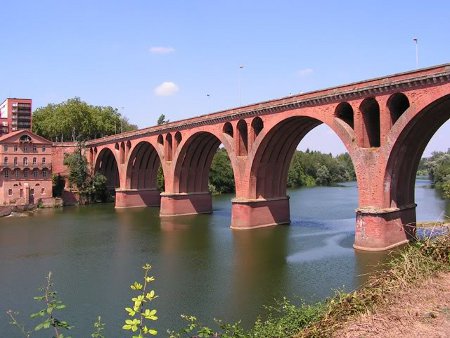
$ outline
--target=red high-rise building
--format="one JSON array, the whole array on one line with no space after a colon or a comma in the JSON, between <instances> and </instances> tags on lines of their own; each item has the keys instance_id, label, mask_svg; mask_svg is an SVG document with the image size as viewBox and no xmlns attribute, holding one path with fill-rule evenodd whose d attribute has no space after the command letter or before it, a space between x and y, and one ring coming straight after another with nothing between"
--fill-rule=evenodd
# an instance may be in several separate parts
<instances>
[{"instance_id":1,"label":"red high-rise building","mask_svg":"<svg viewBox=\"0 0 450 338\"><path fill-rule=\"evenodd\" d=\"M0 135L6 134L15 131L24 129L31 130L32 124L32 99L8 98L0 105Z\"/></svg>"}]
</instances>

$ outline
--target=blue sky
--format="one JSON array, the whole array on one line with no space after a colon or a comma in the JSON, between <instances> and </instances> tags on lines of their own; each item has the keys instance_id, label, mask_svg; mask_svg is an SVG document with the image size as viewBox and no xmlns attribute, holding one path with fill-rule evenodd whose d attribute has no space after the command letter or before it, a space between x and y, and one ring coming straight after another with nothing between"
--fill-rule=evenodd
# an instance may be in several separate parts
<instances>
[{"instance_id":1,"label":"blue sky","mask_svg":"<svg viewBox=\"0 0 450 338\"><path fill-rule=\"evenodd\" d=\"M137 1L17 1L3 2L1 7L0 56L1 73L0 100L10 96L32 98L34 108L60 102L76 96L91 104L116 106L131 122L143 127L154 125L159 115L164 113L171 121L256 102L414 69L416 65L414 37L418 38L420 68L450 62L450 1L285 1L234 1L191 0ZM300 146L336 153L344 151L342 144L324 127L318 127L306 137ZM449 148L450 123L446 123L435 136L426 151Z\"/></svg>"}]
</instances>

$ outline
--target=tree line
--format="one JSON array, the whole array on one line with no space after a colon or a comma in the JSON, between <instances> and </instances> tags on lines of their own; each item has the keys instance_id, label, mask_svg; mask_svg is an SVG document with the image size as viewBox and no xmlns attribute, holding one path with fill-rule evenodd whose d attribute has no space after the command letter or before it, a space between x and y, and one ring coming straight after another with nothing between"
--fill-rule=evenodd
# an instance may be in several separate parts
<instances>
[{"instance_id":1,"label":"tree line","mask_svg":"<svg viewBox=\"0 0 450 338\"><path fill-rule=\"evenodd\" d=\"M57 104L49 104L44 107L37 108L33 113L32 131L37 134L53 141L84 141L127 131L136 130L137 126L129 122L127 118L121 115L117 109L110 106L94 106L82 101L80 98L76 97Z\"/></svg>"},{"instance_id":2,"label":"tree line","mask_svg":"<svg viewBox=\"0 0 450 338\"><path fill-rule=\"evenodd\" d=\"M420 176L428 176L437 190L439 190L443 198L450 199L450 149L448 149L447 152L433 152L431 156L427 158L422 158L419 164L417 175Z\"/></svg>"},{"instance_id":3,"label":"tree line","mask_svg":"<svg viewBox=\"0 0 450 338\"><path fill-rule=\"evenodd\" d=\"M334 157L332 154L325 154L318 151L314 151L306 150L305 152L297 150L293 156L288 173L287 186L291 188L306 186L325 185L334 185L340 182L352 181L356 179L354 168L350 157L348 153L342 154ZM212 162L209 177L209 188L212 193L231 193L235 191L235 187L233 171L225 148L219 148Z\"/></svg>"}]
</instances>

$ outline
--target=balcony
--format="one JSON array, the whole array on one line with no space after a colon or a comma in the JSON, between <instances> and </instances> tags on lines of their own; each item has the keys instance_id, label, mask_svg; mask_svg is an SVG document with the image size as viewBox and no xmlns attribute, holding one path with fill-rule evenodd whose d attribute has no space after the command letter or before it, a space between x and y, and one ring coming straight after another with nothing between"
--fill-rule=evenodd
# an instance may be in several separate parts
<instances>
[{"instance_id":1,"label":"balcony","mask_svg":"<svg viewBox=\"0 0 450 338\"><path fill-rule=\"evenodd\" d=\"M33 168L38 169L47 169L51 170L52 166L52 164L50 163L29 163L25 164L21 163L3 163L5 162L1 163L0 168L8 168L13 169L17 168L20 169L24 169L29 168L29 169Z\"/></svg>"}]
</instances>

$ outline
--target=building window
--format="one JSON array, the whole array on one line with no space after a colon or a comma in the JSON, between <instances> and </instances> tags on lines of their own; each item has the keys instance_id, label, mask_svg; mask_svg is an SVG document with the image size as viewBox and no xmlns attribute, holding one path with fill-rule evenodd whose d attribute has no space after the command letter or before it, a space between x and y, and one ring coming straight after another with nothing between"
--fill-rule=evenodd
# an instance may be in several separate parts
<instances>
[{"instance_id":1,"label":"building window","mask_svg":"<svg viewBox=\"0 0 450 338\"><path fill-rule=\"evenodd\" d=\"M6 169L4 171L4 178L9 178L9 171L10 170Z\"/></svg>"},{"instance_id":2,"label":"building window","mask_svg":"<svg viewBox=\"0 0 450 338\"><path fill-rule=\"evenodd\" d=\"M33 157L33 165L36 165L37 161L37 158L35 157Z\"/></svg>"},{"instance_id":3,"label":"building window","mask_svg":"<svg viewBox=\"0 0 450 338\"><path fill-rule=\"evenodd\" d=\"M45 146L42 146L42 152L45 152L46 148Z\"/></svg>"},{"instance_id":4,"label":"building window","mask_svg":"<svg viewBox=\"0 0 450 338\"><path fill-rule=\"evenodd\" d=\"M11 196L12 196L13 192L12 189L8 189L8 195Z\"/></svg>"},{"instance_id":5,"label":"building window","mask_svg":"<svg viewBox=\"0 0 450 338\"><path fill-rule=\"evenodd\" d=\"M36 178L38 177L38 170L33 170L33 177Z\"/></svg>"},{"instance_id":6,"label":"building window","mask_svg":"<svg viewBox=\"0 0 450 338\"><path fill-rule=\"evenodd\" d=\"M42 171L42 175L45 179L46 178L48 173L47 169L43 169Z\"/></svg>"},{"instance_id":7,"label":"building window","mask_svg":"<svg viewBox=\"0 0 450 338\"><path fill-rule=\"evenodd\" d=\"M16 144L14 147L14 151L17 152L18 148L18 147Z\"/></svg>"},{"instance_id":8,"label":"building window","mask_svg":"<svg viewBox=\"0 0 450 338\"><path fill-rule=\"evenodd\" d=\"M17 166L18 161L17 157L14 157L14 166Z\"/></svg>"},{"instance_id":9,"label":"building window","mask_svg":"<svg viewBox=\"0 0 450 338\"><path fill-rule=\"evenodd\" d=\"M7 166L8 162L8 157L4 157L4 165Z\"/></svg>"},{"instance_id":10,"label":"building window","mask_svg":"<svg viewBox=\"0 0 450 338\"><path fill-rule=\"evenodd\" d=\"M33 152L37 152L37 147L35 146L33 146Z\"/></svg>"},{"instance_id":11,"label":"building window","mask_svg":"<svg viewBox=\"0 0 450 338\"><path fill-rule=\"evenodd\" d=\"M26 146L24 146L23 149L24 152L27 152L28 151L28 147Z\"/></svg>"},{"instance_id":12,"label":"building window","mask_svg":"<svg viewBox=\"0 0 450 338\"><path fill-rule=\"evenodd\" d=\"M44 195L45 193L45 189L43 186L41 189L41 195Z\"/></svg>"},{"instance_id":13,"label":"building window","mask_svg":"<svg viewBox=\"0 0 450 338\"><path fill-rule=\"evenodd\" d=\"M45 164L46 163L46 159L44 156L42 159L42 164Z\"/></svg>"},{"instance_id":14,"label":"building window","mask_svg":"<svg viewBox=\"0 0 450 338\"><path fill-rule=\"evenodd\" d=\"M23 176L24 178L28 178L28 174L29 170L27 169L26 168L23 172Z\"/></svg>"},{"instance_id":15,"label":"building window","mask_svg":"<svg viewBox=\"0 0 450 338\"><path fill-rule=\"evenodd\" d=\"M23 165L26 166L28 165L28 160L26 156L24 159L23 157Z\"/></svg>"},{"instance_id":16,"label":"building window","mask_svg":"<svg viewBox=\"0 0 450 338\"><path fill-rule=\"evenodd\" d=\"M32 189L34 188L30 189L30 195L34 195L34 189Z\"/></svg>"},{"instance_id":17,"label":"building window","mask_svg":"<svg viewBox=\"0 0 450 338\"><path fill-rule=\"evenodd\" d=\"M15 169L14 171L14 175L16 179L19 178L19 169Z\"/></svg>"},{"instance_id":18,"label":"building window","mask_svg":"<svg viewBox=\"0 0 450 338\"><path fill-rule=\"evenodd\" d=\"M8 151L8 146L6 145L3 146L4 151Z\"/></svg>"}]
</instances>

